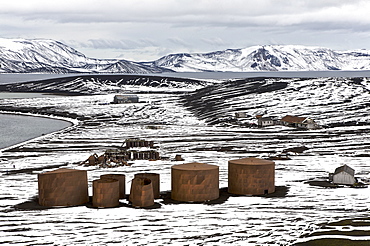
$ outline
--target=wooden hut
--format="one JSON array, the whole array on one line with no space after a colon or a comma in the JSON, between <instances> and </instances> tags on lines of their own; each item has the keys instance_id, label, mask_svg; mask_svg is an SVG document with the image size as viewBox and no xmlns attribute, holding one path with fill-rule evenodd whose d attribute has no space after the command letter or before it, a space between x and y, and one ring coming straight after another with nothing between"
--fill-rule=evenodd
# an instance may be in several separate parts
<instances>
[{"instance_id":1,"label":"wooden hut","mask_svg":"<svg viewBox=\"0 0 370 246\"><path fill-rule=\"evenodd\" d=\"M354 176L355 172L356 171L347 165L343 165L335 169L335 172L329 176L329 178L334 184L338 184L353 185L355 182L356 184L356 179Z\"/></svg>"},{"instance_id":2,"label":"wooden hut","mask_svg":"<svg viewBox=\"0 0 370 246\"><path fill-rule=\"evenodd\" d=\"M215 165L211 165L202 163L198 163L194 162L185 164L175 165L171 167L171 185L172 189L171 193L171 197L173 200L189 202L198 202L217 199L219 196L219 167Z\"/></svg>"},{"instance_id":3,"label":"wooden hut","mask_svg":"<svg viewBox=\"0 0 370 246\"><path fill-rule=\"evenodd\" d=\"M113 101L114 104L131 103L138 103L139 101L139 99L137 95L115 95Z\"/></svg>"},{"instance_id":4,"label":"wooden hut","mask_svg":"<svg viewBox=\"0 0 370 246\"><path fill-rule=\"evenodd\" d=\"M87 171L83 170L70 169L64 168L52 171L38 174L38 181L39 203L42 206L74 206L83 204L89 201L88 190Z\"/></svg>"},{"instance_id":5,"label":"wooden hut","mask_svg":"<svg viewBox=\"0 0 370 246\"><path fill-rule=\"evenodd\" d=\"M250 157L251 158L246 158L234 160L230 160L228 163L228 189L229 193L241 195L256 195L267 194L275 192L275 164L273 161Z\"/></svg>"}]
</instances>

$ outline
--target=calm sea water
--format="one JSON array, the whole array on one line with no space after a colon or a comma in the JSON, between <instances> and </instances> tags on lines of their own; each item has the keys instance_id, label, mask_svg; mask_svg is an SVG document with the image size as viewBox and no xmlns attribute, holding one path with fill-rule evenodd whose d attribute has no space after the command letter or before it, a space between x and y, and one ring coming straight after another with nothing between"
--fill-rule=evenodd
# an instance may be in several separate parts
<instances>
[{"instance_id":1,"label":"calm sea water","mask_svg":"<svg viewBox=\"0 0 370 246\"><path fill-rule=\"evenodd\" d=\"M5 114L0 114L0 149L14 145L36 137L62 129L72 125L71 123L66 121L52 119L48 118L19 115Z\"/></svg>"}]
</instances>

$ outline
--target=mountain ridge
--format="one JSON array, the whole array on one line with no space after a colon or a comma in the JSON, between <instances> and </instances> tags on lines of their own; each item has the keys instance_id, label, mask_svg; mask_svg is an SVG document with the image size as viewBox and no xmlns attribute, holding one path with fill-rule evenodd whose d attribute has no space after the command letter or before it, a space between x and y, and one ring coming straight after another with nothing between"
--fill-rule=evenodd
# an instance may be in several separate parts
<instances>
[{"instance_id":1,"label":"mountain ridge","mask_svg":"<svg viewBox=\"0 0 370 246\"><path fill-rule=\"evenodd\" d=\"M167 72L171 70L154 67L150 67L139 63L118 59L101 59L89 58L80 52L58 41L47 39L34 39L30 40L22 39L6 39L0 38L0 73L31 73L35 72L58 73L138 73L136 74Z\"/></svg>"},{"instance_id":2,"label":"mountain ridge","mask_svg":"<svg viewBox=\"0 0 370 246\"><path fill-rule=\"evenodd\" d=\"M366 70L370 69L370 56L369 51L364 50L335 51L328 48L294 45L270 45L266 46L255 46L239 49L230 49L206 53L178 54L172 54L163 57L153 62L153 65L170 69L180 72L194 72L209 71L232 72L267 71L317 71L340 70Z\"/></svg>"},{"instance_id":3,"label":"mountain ridge","mask_svg":"<svg viewBox=\"0 0 370 246\"><path fill-rule=\"evenodd\" d=\"M125 73L133 73L140 74L170 72L240 72L263 71L318 71L341 70L370 70L370 50L359 50L337 51L328 48L297 45L261 45L238 49L229 49L205 53L186 53L170 54L153 61L145 62L137 62L120 59L103 59L89 58L77 50L58 41L47 39L8 39L0 38L0 73Z\"/></svg>"}]
</instances>

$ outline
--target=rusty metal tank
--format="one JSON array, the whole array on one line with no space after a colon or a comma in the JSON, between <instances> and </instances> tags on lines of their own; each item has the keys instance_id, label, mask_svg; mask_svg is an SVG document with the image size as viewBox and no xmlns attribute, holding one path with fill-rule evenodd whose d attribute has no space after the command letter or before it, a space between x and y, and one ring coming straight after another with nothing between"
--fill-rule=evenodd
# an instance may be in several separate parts
<instances>
[{"instance_id":1,"label":"rusty metal tank","mask_svg":"<svg viewBox=\"0 0 370 246\"><path fill-rule=\"evenodd\" d=\"M199 202L217 199L219 196L219 167L215 165L193 162L195 163L189 163L171 166L171 198L174 200L188 202Z\"/></svg>"},{"instance_id":2,"label":"rusty metal tank","mask_svg":"<svg viewBox=\"0 0 370 246\"><path fill-rule=\"evenodd\" d=\"M42 206L74 206L83 204L89 202L88 192L88 188L87 171L74 169L61 168L56 170L38 174L38 182L39 204Z\"/></svg>"},{"instance_id":3,"label":"rusty metal tank","mask_svg":"<svg viewBox=\"0 0 370 246\"><path fill-rule=\"evenodd\" d=\"M273 161L267 160L252 157L233 160L228 161L228 192L233 194L242 195L260 195L267 194L275 192L275 164Z\"/></svg>"},{"instance_id":4,"label":"rusty metal tank","mask_svg":"<svg viewBox=\"0 0 370 246\"><path fill-rule=\"evenodd\" d=\"M146 178L135 177L132 181L130 192L129 200L132 204L133 207L148 207L154 205L154 196L152 182L150 179Z\"/></svg>"},{"instance_id":5,"label":"rusty metal tank","mask_svg":"<svg viewBox=\"0 0 370 246\"><path fill-rule=\"evenodd\" d=\"M160 175L156 173L139 173L134 175L135 178L147 178L151 180L153 188L154 199L156 199L160 198Z\"/></svg>"},{"instance_id":6,"label":"rusty metal tank","mask_svg":"<svg viewBox=\"0 0 370 246\"><path fill-rule=\"evenodd\" d=\"M95 180L93 182L93 197L92 202L94 207L101 207L105 208L116 207L119 205L119 186L120 182L116 179L112 179L105 178L101 179Z\"/></svg>"},{"instance_id":7,"label":"rusty metal tank","mask_svg":"<svg viewBox=\"0 0 370 246\"><path fill-rule=\"evenodd\" d=\"M100 176L100 179L108 178L109 179L115 179L119 181L119 199L124 199L126 195L125 176L124 174L105 174Z\"/></svg>"}]
</instances>

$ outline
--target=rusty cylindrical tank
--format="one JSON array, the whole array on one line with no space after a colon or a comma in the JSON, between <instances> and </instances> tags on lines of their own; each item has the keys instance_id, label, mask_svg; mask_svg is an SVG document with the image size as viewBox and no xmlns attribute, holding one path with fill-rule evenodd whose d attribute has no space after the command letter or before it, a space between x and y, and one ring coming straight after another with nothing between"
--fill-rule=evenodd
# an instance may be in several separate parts
<instances>
[{"instance_id":1,"label":"rusty cylindrical tank","mask_svg":"<svg viewBox=\"0 0 370 246\"><path fill-rule=\"evenodd\" d=\"M124 174L104 174L106 175L101 175L100 178L102 179L106 178L111 179L115 179L119 181L119 199L124 199L126 195L125 176Z\"/></svg>"},{"instance_id":2,"label":"rusty cylindrical tank","mask_svg":"<svg viewBox=\"0 0 370 246\"><path fill-rule=\"evenodd\" d=\"M150 179L137 177L139 178L134 178L132 181L130 192L129 200L132 204L133 207L146 207L154 205L154 196L152 182Z\"/></svg>"},{"instance_id":3,"label":"rusty cylindrical tank","mask_svg":"<svg viewBox=\"0 0 370 246\"><path fill-rule=\"evenodd\" d=\"M275 164L273 161L256 158L252 157L234 160L228 161L228 189L229 193L241 195L259 195L271 193L275 192Z\"/></svg>"},{"instance_id":4,"label":"rusty cylindrical tank","mask_svg":"<svg viewBox=\"0 0 370 246\"><path fill-rule=\"evenodd\" d=\"M104 178L102 179L94 180L93 183L93 206L96 207L102 207L106 208L113 207L117 207L119 204L119 181L116 179L112 179Z\"/></svg>"},{"instance_id":5,"label":"rusty cylindrical tank","mask_svg":"<svg viewBox=\"0 0 370 246\"><path fill-rule=\"evenodd\" d=\"M38 174L38 180L39 202L40 206L74 206L83 204L89 201L88 192L88 188L87 171L83 170L70 169L64 168L52 171Z\"/></svg>"},{"instance_id":6,"label":"rusty cylindrical tank","mask_svg":"<svg viewBox=\"0 0 370 246\"><path fill-rule=\"evenodd\" d=\"M150 179L152 183L154 199L160 198L160 175L156 173L139 173L134 175L135 178L146 178Z\"/></svg>"},{"instance_id":7,"label":"rusty cylindrical tank","mask_svg":"<svg viewBox=\"0 0 370 246\"><path fill-rule=\"evenodd\" d=\"M189 202L197 202L217 199L219 196L219 167L215 165L211 165L202 163L198 163L194 162L185 164L175 165L171 167L171 197L173 200Z\"/></svg>"}]
</instances>

